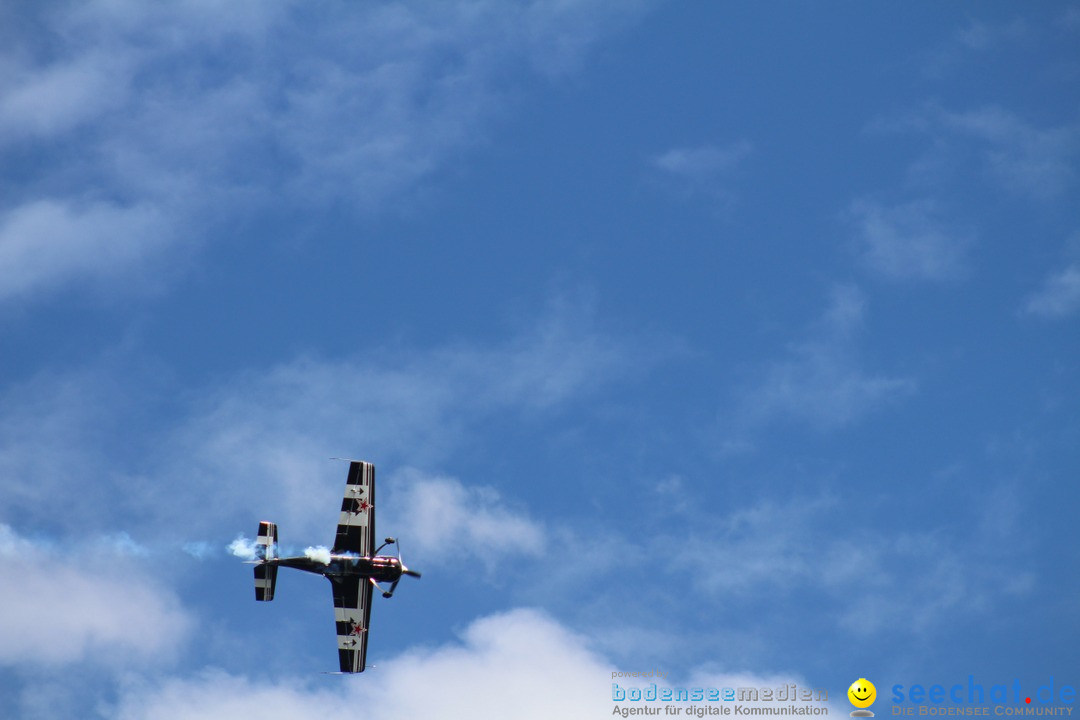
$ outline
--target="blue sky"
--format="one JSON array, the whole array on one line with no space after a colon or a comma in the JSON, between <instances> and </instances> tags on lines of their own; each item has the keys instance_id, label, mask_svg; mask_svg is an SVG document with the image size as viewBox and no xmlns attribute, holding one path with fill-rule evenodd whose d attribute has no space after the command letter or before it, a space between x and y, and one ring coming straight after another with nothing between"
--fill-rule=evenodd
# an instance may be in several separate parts
<instances>
[{"instance_id":1,"label":"blue sky","mask_svg":"<svg viewBox=\"0 0 1080 720\"><path fill-rule=\"evenodd\" d=\"M1080 683L1077 358L1080 353L1080 13L1074 3L689 3L592 0L364 4L101 0L3 5L0 18L0 701L8 717L182 718L321 717L371 706L383 717L599 717L610 713L610 672L661 669L675 685L797 682L841 693L859 676L884 686L966 680ZM400 536L407 562L425 574L374 607L368 674L346 679L318 674L335 666L329 587L319 578L283 573L273 604L254 604L250 571L225 549L264 518L277 521L285 547L329 543L346 471L339 456L367 459L379 468L379 532Z\"/></svg>"}]
</instances>

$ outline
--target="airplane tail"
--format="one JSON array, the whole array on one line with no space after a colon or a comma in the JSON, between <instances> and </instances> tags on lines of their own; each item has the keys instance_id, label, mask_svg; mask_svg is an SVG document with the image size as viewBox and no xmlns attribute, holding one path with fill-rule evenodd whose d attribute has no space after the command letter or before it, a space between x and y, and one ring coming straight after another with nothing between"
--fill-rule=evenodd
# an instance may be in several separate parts
<instances>
[{"instance_id":1,"label":"airplane tail","mask_svg":"<svg viewBox=\"0 0 1080 720\"><path fill-rule=\"evenodd\" d=\"M256 601L269 601L273 600L278 569L277 565L268 565L265 561L275 559L278 536L276 524L266 521L260 521L256 544L256 556L261 562L254 567L254 577Z\"/></svg>"}]
</instances>

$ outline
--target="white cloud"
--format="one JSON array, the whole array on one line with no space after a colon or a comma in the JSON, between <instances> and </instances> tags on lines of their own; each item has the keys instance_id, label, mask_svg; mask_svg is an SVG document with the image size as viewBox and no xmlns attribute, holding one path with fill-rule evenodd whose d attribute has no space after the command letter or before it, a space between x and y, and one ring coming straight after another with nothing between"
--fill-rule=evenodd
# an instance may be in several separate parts
<instances>
[{"instance_id":1,"label":"white cloud","mask_svg":"<svg viewBox=\"0 0 1080 720\"><path fill-rule=\"evenodd\" d=\"M710 144L689 148L673 148L653 158L652 161L655 167L667 173L695 181L705 181L719 174L730 172L752 153L752 145L744 140L724 147L720 147Z\"/></svg>"},{"instance_id":2,"label":"white cloud","mask_svg":"<svg viewBox=\"0 0 1080 720\"><path fill-rule=\"evenodd\" d=\"M214 509L186 507L181 510L205 522L250 509L253 497L261 498L260 507L283 528L282 543L323 539L308 533L326 533L339 504L344 465L325 458L346 456L375 461L383 471L408 464L432 465L443 461L449 451L467 436L477 422L506 413L542 414L555 412L654 361L648 355L634 354L624 341L598 334L562 312L544 319L532 330L500 345L443 347L423 354L374 351L369 347L363 359L340 361L301 359L244 375L206 392L200 405L164 443L166 475L173 476L182 467L184 487L201 489L194 495L215 497ZM451 485L434 483L427 490L442 492L445 499L474 504L485 500L471 491L456 495ZM161 478L131 478L148 494L147 505L159 505ZM500 526L491 515L492 527L472 527L478 538Z\"/></svg>"},{"instance_id":3,"label":"white cloud","mask_svg":"<svg viewBox=\"0 0 1080 720\"><path fill-rule=\"evenodd\" d=\"M967 249L972 243L971 233L950 228L937 218L933 203L927 201L891 206L868 200L859 200L852 204L849 214L856 231L856 245L859 256L868 267L885 276L896 279L941 280L959 278L967 272Z\"/></svg>"},{"instance_id":4,"label":"white cloud","mask_svg":"<svg viewBox=\"0 0 1080 720\"><path fill-rule=\"evenodd\" d=\"M976 19L969 19L966 25L956 30L950 38L934 49L921 54L922 68L924 73L931 77L939 78L950 73L960 67L965 61L1011 44L1021 43L1034 37L1035 33L1026 21L1018 18L1007 23L995 24Z\"/></svg>"},{"instance_id":5,"label":"white cloud","mask_svg":"<svg viewBox=\"0 0 1080 720\"><path fill-rule=\"evenodd\" d=\"M110 279L122 273L143 269L171 240L167 223L159 207L144 205L125 207L101 202L82 204L43 198L14 209L0 217L0 301L58 287L75 279L92 278L98 280Z\"/></svg>"},{"instance_id":6,"label":"white cloud","mask_svg":"<svg viewBox=\"0 0 1080 720\"><path fill-rule=\"evenodd\" d=\"M300 720L350 715L358 707L376 707L381 718L451 717L476 719L589 718L611 716L613 671L665 670L648 664L620 667L591 648L589 640L542 613L529 609L517 609L476 620L461 633L461 641L429 649L412 649L379 664L360 682L334 682L328 686L287 678L251 678L211 670L193 678L134 682L125 689L116 707L106 716L113 720L137 720L166 717L176 720L213 720L251 715L253 707L262 718ZM675 678L619 678L622 686L645 687L655 681L659 687L700 685L712 687L775 687L793 683L808 686L804 679L787 675L760 676L749 672L726 673L699 669L683 682Z\"/></svg>"},{"instance_id":7,"label":"white cloud","mask_svg":"<svg viewBox=\"0 0 1080 720\"><path fill-rule=\"evenodd\" d=\"M753 153L753 146L749 141L741 140L725 146L706 144L700 146L672 148L650 159L650 163L663 180L665 187L679 194L690 196L704 196L725 209L732 203L734 196L729 187L733 173Z\"/></svg>"},{"instance_id":8,"label":"white cloud","mask_svg":"<svg viewBox=\"0 0 1080 720\"><path fill-rule=\"evenodd\" d=\"M812 534L811 521L836 503L826 498L817 498L812 500L794 500L787 504L779 504L767 501L754 506L738 509L715 521L712 534L698 534L687 538L680 562L687 567L697 568L693 574L695 585L712 593L755 593L806 584L822 570L820 562L816 562L813 556L823 551L821 545L808 543L808 538Z\"/></svg>"},{"instance_id":9,"label":"white cloud","mask_svg":"<svg viewBox=\"0 0 1080 720\"><path fill-rule=\"evenodd\" d=\"M1070 6L1063 10L1056 20L1056 25L1066 31L1075 31L1080 30L1080 9L1074 6Z\"/></svg>"},{"instance_id":10,"label":"white cloud","mask_svg":"<svg viewBox=\"0 0 1080 720\"><path fill-rule=\"evenodd\" d=\"M228 523L225 542L239 531L255 533L253 517L278 521L284 545L330 542L346 467L327 458L346 456L376 461L382 473L411 465L435 467L483 421L522 413L540 421L653 364L661 351L640 352L635 344L597 332L580 306L566 306L546 316L531 329L499 344L446 346L422 352L365 347L362 357L336 360L302 358L243 373L191 393L196 399L172 424L147 424L147 446L133 447L121 441L125 424L141 421L141 394L154 382L116 363L69 375L47 373L7 392L0 414L0 499L9 510L45 522L50 517L47 499L66 491L67 476L57 468L79 467L81 487L80 505L102 530L118 517L135 518L139 531L153 533L157 527L185 528L186 536L169 538L182 544L207 539L206 533ZM446 530L466 531L480 543L503 531L516 538L509 546L528 553L532 543L528 522L505 513L491 496L472 488L466 477L458 481L409 475L404 482L429 511L436 495L460 512L466 508L482 512L471 525L443 518ZM252 527L236 527L246 517Z\"/></svg>"},{"instance_id":11,"label":"white cloud","mask_svg":"<svg viewBox=\"0 0 1080 720\"><path fill-rule=\"evenodd\" d=\"M866 303L858 289L851 286L834 287L830 306L816 324L807 340L791 345L785 358L767 364L762 377L743 390L737 422L748 427L785 418L792 419L825 429L834 429L854 422L873 410L897 401L913 392L917 384L909 378L867 374L859 365L853 342L855 333L862 326Z\"/></svg>"},{"instance_id":12,"label":"white cloud","mask_svg":"<svg viewBox=\"0 0 1080 720\"><path fill-rule=\"evenodd\" d=\"M116 439L127 436L118 426L119 419L131 410L128 383L146 385L146 378L128 368L91 367L68 373L44 371L24 382L7 387L0 396L0 502L7 518L19 516L44 525L54 518L49 498L71 493L72 472L77 472L79 509L92 525L99 519L111 517L118 511L128 511L128 494L112 495L110 467L117 461L107 459ZM97 525L90 529L100 532L113 529L114 525Z\"/></svg>"},{"instance_id":13,"label":"white cloud","mask_svg":"<svg viewBox=\"0 0 1080 720\"><path fill-rule=\"evenodd\" d=\"M1029 297L1022 308L1025 313L1046 318L1059 318L1071 315L1080 309L1080 266L1073 264L1047 278L1040 289Z\"/></svg>"},{"instance_id":14,"label":"white cloud","mask_svg":"<svg viewBox=\"0 0 1080 720\"><path fill-rule=\"evenodd\" d=\"M232 2L227 7L191 0L147 4L120 0L98 0L86 3L28 4L9 14L16 27L32 28L0 53L0 159L22 174L0 209L6 256L0 298L54 291L61 282L115 274L138 275L144 260L187 238L214 236L204 219L224 215L248 217L283 199L310 207L340 203L352 208L379 209L473 142L529 74L558 77L572 69L595 41L638 16L644 3L546 0L514 5L487 1L381 4ZM33 167L19 165L28 151L36 153Z\"/></svg>"},{"instance_id":15,"label":"white cloud","mask_svg":"<svg viewBox=\"0 0 1080 720\"><path fill-rule=\"evenodd\" d=\"M1055 126L1039 127L1007 109L992 105L965 111L952 111L935 104L929 104L900 117L877 120L868 127L871 132L917 132L929 136L933 145L909 168L913 179L920 184L940 184L943 179L964 170L979 180L990 179L999 187L1013 194L1043 201L1055 200L1066 194L1074 183L1076 175L1074 158L1080 151L1080 124L1074 122Z\"/></svg>"},{"instance_id":16,"label":"white cloud","mask_svg":"<svg viewBox=\"0 0 1080 720\"><path fill-rule=\"evenodd\" d=\"M0 594L0 664L23 666L30 664L54 665L90 660L98 664L115 658L153 659L160 663L175 655L193 626L191 620L174 596L116 553L79 545L47 547L18 536L9 526L0 524L0 574L4 579L4 589Z\"/></svg>"},{"instance_id":17,"label":"white cloud","mask_svg":"<svg viewBox=\"0 0 1080 720\"><path fill-rule=\"evenodd\" d=\"M677 567L691 577L697 589L712 596L752 602L757 598L798 595L804 598L826 598L831 611L828 621L856 636L871 636L901 625L918 632L929 631L957 613L984 612L1006 596L1028 593L1032 585L1032 573L1014 566L1009 550L1016 544L1016 534L997 525L957 524L955 528L868 534L866 528L852 522L851 504L829 495L792 497L782 501L764 500L711 520L709 530L686 538ZM981 517L996 500L992 497L980 502L973 513Z\"/></svg>"},{"instance_id":18,"label":"white cloud","mask_svg":"<svg viewBox=\"0 0 1080 720\"><path fill-rule=\"evenodd\" d=\"M395 514L402 519L400 536L408 539L408 554L423 559L438 559L444 563L451 558L478 556L490 569L498 557L509 554L540 555L544 548L545 529L523 513L510 510L494 489L486 487L466 487L454 478L427 476L413 469L407 469L395 474L393 481L394 504L399 508Z\"/></svg>"},{"instance_id":19,"label":"white cloud","mask_svg":"<svg viewBox=\"0 0 1080 720\"><path fill-rule=\"evenodd\" d=\"M49 138L68 132L120 105L126 101L129 71L120 59L98 52L84 55L74 62L41 67L36 72L25 67L7 76L15 81L4 87L0 87L0 143L31 139L36 137Z\"/></svg>"},{"instance_id":20,"label":"white cloud","mask_svg":"<svg viewBox=\"0 0 1080 720\"><path fill-rule=\"evenodd\" d=\"M1025 22L1018 18L1006 24L998 25L991 25L981 21L972 19L967 25L956 32L956 39L962 45L972 50L986 50L1005 40L1019 40L1029 36L1031 31Z\"/></svg>"},{"instance_id":21,"label":"white cloud","mask_svg":"<svg viewBox=\"0 0 1080 720\"><path fill-rule=\"evenodd\" d=\"M1015 193L1042 199L1058 197L1072 184L1075 174L1071 159L1080 149L1080 125L1067 125L1054 128L1038 128L1006 110L995 106L988 106L977 110L958 113L941 111L940 120L946 128L978 139L989 145L983 156L989 171L1003 186Z\"/></svg>"},{"instance_id":22,"label":"white cloud","mask_svg":"<svg viewBox=\"0 0 1080 720\"><path fill-rule=\"evenodd\" d=\"M859 419L872 409L909 394L915 387L910 379L867 375L829 347L822 345L804 345L795 350L793 359L773 363L763 384L759 386L748 404L752 406L751 415L756 418L786 416L827 429L845 425Z\"/></svg>"},{"instance_id":23,"label":"white cloud","mask_svg":"<svg viewBox=\"0 0 1080 720\"><path fill-rule=\"evenodd\" d=\"M610 712L609 701L611 665L589 649L587 641L537 611L520 609L477 620L463 631L460 642L430 649L414 649L376 665L358 682L335 682L330 689L292 679L251 678L210 671L189 680L167 680L159 685L149 681L128 687L111 718L118 720L167 717L177 720L232 718L249 715L254 707L260 717L299 720L350 715L358 707L377 707L381 717L396 718L448 717L505 718L595 717L600 712Z\"/></svg>"}]
</instances>

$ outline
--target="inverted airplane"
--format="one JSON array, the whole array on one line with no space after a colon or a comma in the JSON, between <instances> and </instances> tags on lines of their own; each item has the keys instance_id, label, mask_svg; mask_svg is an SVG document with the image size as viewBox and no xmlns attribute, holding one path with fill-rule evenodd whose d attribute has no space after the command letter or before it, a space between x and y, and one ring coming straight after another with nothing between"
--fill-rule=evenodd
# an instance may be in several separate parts
<instances>
[{"instance_id":1,"label":"inverted airplane","mask_svg":"<svg viewBox=\"0 0 1080 720\"><path fill-rule=\"evenodd\" d=\"M342 673L362 673L365 668L369 622L374 588L378 587L386 599L392 596L402 576L421 577L420 573L406 567L401 561L399 545L397 557L378 555L385 546L398 543L394 538L388 537L375 549L375 481L374 464L354 460L350 466L334 544L327 556L276 557L278 535L275 523L265 521L259 522L254 572L256 601L273 601L278 568L283 566L323 575L332 583L340 669ZM385 591L379 583L391 583Z\"/></svg>"}]
</instances>

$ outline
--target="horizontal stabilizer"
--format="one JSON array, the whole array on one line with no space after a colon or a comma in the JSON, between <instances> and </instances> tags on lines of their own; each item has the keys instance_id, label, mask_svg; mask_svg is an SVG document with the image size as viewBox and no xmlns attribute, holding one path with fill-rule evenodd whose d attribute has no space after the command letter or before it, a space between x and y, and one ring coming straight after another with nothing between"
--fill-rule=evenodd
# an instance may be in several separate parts
<instances>
[{"instance_id":1,"label":"horizontal stabilizer","mask_svg":"<svg viewBox=\"0 0 1080 720\"><path fill-rule=\"evenodd\" d=\"M258 559L263 560L273 559L276 555L276 550L278 543L278 531L275 523L264 521L260 521L257 535L255 552Z\"/></svg>"},{"instance_id":2,"label":"horizontal stabilizer","mask_svg":"<svg viewBox=\"0 0 1080 720\"><path fill-rule=\"evenodd\" d=\"M256 601L269 601L273 600L276 584L278 565L257 564L254 568L254 577ZM264 563L275 558L278 539L278 534L276 524L266 521L260 521L256 542L256 557Z\"/></svg>"},{"instance_id":3,"label":"horizontal stabilizer","mask_svg":"<svg viewBox=\"0 0 1080 720\"><path fill-rule=\"evenodd\" d=\"M254 573L255 591L256 601L272 601L274 596L278 567L277 565L260 564L253 567Z\"/></svg>"}]
</instances>

